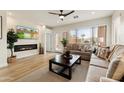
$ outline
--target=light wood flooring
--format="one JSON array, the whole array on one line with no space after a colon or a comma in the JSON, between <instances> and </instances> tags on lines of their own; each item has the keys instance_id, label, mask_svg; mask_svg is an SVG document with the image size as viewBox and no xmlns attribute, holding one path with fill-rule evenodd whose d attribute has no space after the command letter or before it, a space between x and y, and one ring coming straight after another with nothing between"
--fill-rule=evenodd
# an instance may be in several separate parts
<instances>
[{"instance_id":1,"label":"light wood flooring","mask_svg":"<svg viewBox=\"0 0 124 93\"><path fill-rule=\"evenodd\" d=\"M8 82L15 81L20 78L38 69L43 67L44 65L48 65L49 59L53 57L55 54L53 53L48 53L44 55L38 55L27 57L26 58L18 59L16 63L12 63L10 64L6 67L0 69L0 82Z\"/></svg>"}]
</instances>

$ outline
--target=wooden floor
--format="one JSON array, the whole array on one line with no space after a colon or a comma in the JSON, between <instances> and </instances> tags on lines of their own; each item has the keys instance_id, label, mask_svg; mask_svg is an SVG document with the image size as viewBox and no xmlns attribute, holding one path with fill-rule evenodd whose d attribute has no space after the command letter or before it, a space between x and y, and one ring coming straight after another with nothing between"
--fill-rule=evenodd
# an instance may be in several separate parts
<instances>
[{"instance_id":1,"label":"wooden floor","mask_svg":"<svg viewBox=\"0 0 124 93\"><path fill-rule=\"evenodd\" d=\"M50 58L51 58L56 54L50 53L48 53L44 55L39 55L31 56L26 58L20 59L18 59L16 63L9 64L8 66L0 69L0 82L9 82L14 81L34 71L42 67L43 67L43 66L48 64Z\"/></svg>"}]
</instances>

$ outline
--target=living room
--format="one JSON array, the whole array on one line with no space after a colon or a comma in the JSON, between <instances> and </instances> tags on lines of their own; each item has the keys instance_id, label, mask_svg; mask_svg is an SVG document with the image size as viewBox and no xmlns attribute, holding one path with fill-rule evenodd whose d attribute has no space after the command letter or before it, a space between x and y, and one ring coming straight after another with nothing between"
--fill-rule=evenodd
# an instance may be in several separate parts
<instances>
[{"instance_id":1,"label":"living room","mask_svg":"<svg viewBox=\"0 0 124 93\"><path fill-rule=\"evenodd\" d=\"M0 73L1 71L0 77L1 75L0 81L11 81L30 82L34 81L35 82L87 82L85 81L94 82L98 82L102 81L105 82L116 81L120 81L123 77L123 72L117 72L117 77L116 75L110 78L107 77L106 73L108 74L109 72L114 73L111 67L108 71L109 66L109 62L101 61L101 59L97 60L96 56L92 55L92 52L95 52L95 48L97 51L97 47L106 47L111 49L112 46L119 44L117 49L118 50L114 49L114 51L122 51L114 53L112 52L110 60L112 61L112 57L120 56L124 52L120 49L124 47L119 45L123 45L124 41L123 40L123 34L124 11L102 10L93 10L95 11L89 10L48 10L14 10L12 11L0 11L1 17L2 15L1 24L2 28L1 32L0 49L1 54L0 55L0 68L1 66ZM80 55L77 60L83 59L81 61L81 65L76 65L72 68L71 75L69 73L69 79L64 77L68 77L68 75L61 76L51 72L49 68L49 60L59 54L60 56L63 52L67 52L68 49L72 54ZM7 39L8 31L14 31L18 36L17 42L14 43L13 51L11 52L10 49L11 48L7 49L8 44L6 43ZM31 37L29 33L22 37L19 31L26 30L34 31L35 35ZM70 14L61 19L61 17L57 15L52 15L52 13L58 13L65 14L70 13ZM63 47L63 43L61 41L64 39L68 41L67 47ZM79 45L89 45L85 48L87 52L83 52L84 46ZM15 57L10 60L11 53ZM81 48L81 51L73 51L78 49ZM106 58L102 58L102 60L106 60ZM68 71L64 72L68 74ZM122 65L121 69L124 66ZM116 73L115 69L114 70Z\"/></svg>"}]
</instances>

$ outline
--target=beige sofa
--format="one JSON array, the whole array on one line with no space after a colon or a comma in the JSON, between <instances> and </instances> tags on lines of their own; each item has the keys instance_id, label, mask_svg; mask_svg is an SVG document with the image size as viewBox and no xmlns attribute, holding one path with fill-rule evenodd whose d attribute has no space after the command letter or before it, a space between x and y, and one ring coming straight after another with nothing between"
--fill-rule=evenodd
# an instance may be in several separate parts
<instances>
[{"instance_id":1,"label":"beige sofa","mask_svg":"<svg viewBox=\"0 0 124 93\"><path fill-rule=\"evenodd\" d=\"M91 49L91 45L89 44L81 44L83 45L79 44L69 44L66 46L66 50L68 50L72 53L70 54L77 54L81 55L81 59L84 60L85 60L89 61L91 57L92 52Z\"/></svg>"},{"instance_id":2,"label":"beige sofa","mask_svg":"<svg viewBox=\"0 0 124 93\"><path fill-rule=\"evenodd\" d=\"M108 67L110 63L110 62L105 60L98 57L94 54L92 54L89 67L86 79L86 82L100 82L98 81L102 82L106 82L117 81L110 78L107 78L106 75L107 69L108 71ZM116 45L119 47L113 50L113 55L112 55L110 60L113 60L115 58L117 58L115 57L122 53L124 53L124 45Z\"/></svg>"}]
</instances>

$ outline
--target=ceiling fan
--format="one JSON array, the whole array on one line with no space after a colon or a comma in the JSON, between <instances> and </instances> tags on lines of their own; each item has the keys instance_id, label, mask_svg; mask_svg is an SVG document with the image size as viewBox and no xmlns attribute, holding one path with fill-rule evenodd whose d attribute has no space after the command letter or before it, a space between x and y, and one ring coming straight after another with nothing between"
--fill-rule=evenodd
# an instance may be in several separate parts
<instances>
[{"instance_id":1,"label":"ceiling fan","mask_svg":"<svg viewBox=\"0 0 124 93\"><path fill-rule=\"evenodd\" d=\"M65 17L75 12L74 10L71 11L67 13L63 13L63 10L60 10L60 13L58 13L48 12L49 14L58 15L61 20L63 21L64 17Z\"/></svg>"}]
</instances>

